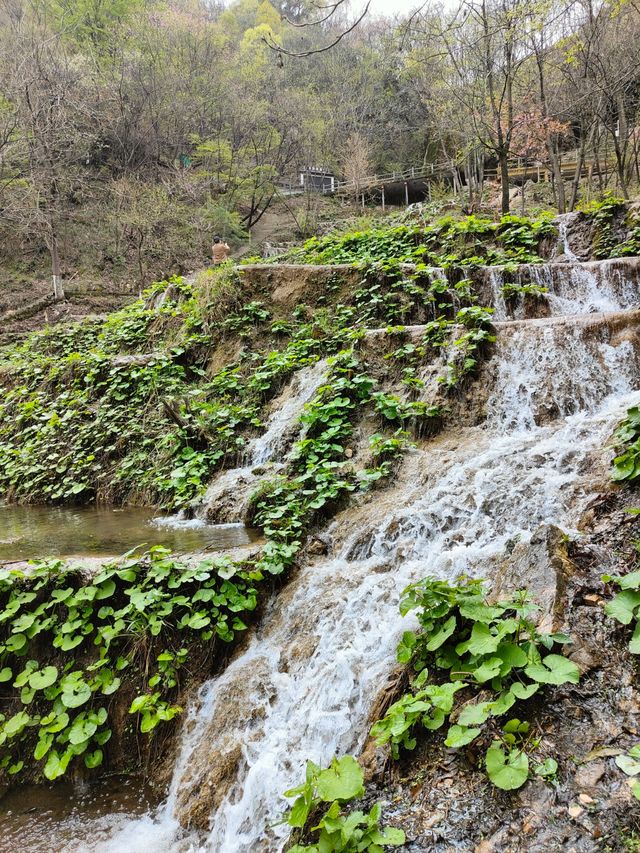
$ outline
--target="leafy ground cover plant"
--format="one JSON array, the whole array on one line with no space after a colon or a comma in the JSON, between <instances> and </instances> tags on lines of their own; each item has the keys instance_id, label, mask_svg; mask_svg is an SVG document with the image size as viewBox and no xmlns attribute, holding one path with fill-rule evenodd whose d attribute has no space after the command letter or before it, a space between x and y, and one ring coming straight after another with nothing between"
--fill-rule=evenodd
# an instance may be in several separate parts
<instances>
[{"instance_id":1,"label":"leafy ground cover plant","mask_svg":"<svg viewBox=\"0 0 640 853\"><path fill-rule=\"evenodd\" d=\"M636 799L640 800L640 782L636 778L640 773L640 744L637 744L625 753L617 756L615 760L616 764L626 775L630 777L631 783L631 790Z\"/></svg>"},{"instance_id":2,"label":"leafy ground cover plant","mask_svg":"<svg viewBox=\"0 0 640 853\"><path fill-rule=\"evenodd\" d=\"M625 200L614 196L610 193L605 193L601 199L594 199L581 207L582 212L588 215L594 223L595 231L593 250L595 258L602 259L621 256L627 254L631 254L616 236L614 225L617 216L621 215L626 207Z\"/></svg>"},{"instance_id":3,"label":"leafy ground cover plant","mask_svg":"<svg viewBox=\"0 0 640 853\"><path fill-rule=\"evenodd\" d=\"M497 736L487 750L485 757L485 767L489 778L495 785L503 790L512 790L521 787L529 777L531 769L538 776L548 781L555 781L558 767L556 760L549 757L543 760L530 762L530 754L534 753L540 743L539 739L532 736L529 723L513 718L503 725Z\"/></svg>"},{"instance_id":4,"label":"leafy ground cover plant","mask_svg":"<svg viewBox=\"0 0 640 853\"><path fill-rule=\"evenodd\" d=\"M216 639L228 643L247 628L246 617L255 609L261 573L248 564L233 563L227 558L208 559L192 565L176 559L164 548L154 547L145 556L132 555L103 567L88 583L83 571L56 561L34 562L27 571L5 568L0 571L0 679L4 686L0 719L0 766L13 776L26 767L32 778L40 773L50 780L60 777L76 761L93 770L102 765L113 730L113 714L130 713L144 736L152 733L160 723L172 720L181 710L176 703L182 671L204 665Z\"/></svg>"},{"instance_id":5,"label":"leafy ground cover plant","mask_svg":"<svg viewBox=\"0 0 640 853\"><path fill-rule=\"evenodd\" d=\"M368 406L380 415L383 423L400 424L400 429L411 420L437 417L440 411L405 403L380 391L374 391L377 382L363 371L364 366L354 350L345 350L330 360L327 382L305 408L300 418L305 430L304 437L294 445L289 472L263 484L253 499L252 519L271 540L269 555L281 554L288 559L299 548L306 529L316 516L354 491L364 489L391 471L391 458L398 457L401 440L391 436L389 446L377 433L371 445L375 467L357 471L348 459L346 453L353 431L356 412L361 414Z\"/></svg>"},{"instance_id":6,"label":"leafy ground cover plant","mask_svg":"<svg viewBox=\"0 0 640 853\"><path fill-rule=\"evenodd\" d=\"M410 221L379 228L342 234L331 234L322 238L312 238L300 248L293 249L272 261L326 264L384 262L392 257L403 263L422 263L432 267L445 268L457 266L499 265L507 263L534 263L543 261L537 253L541 240L555 231L549 215L536 220L512 215L505 215L498 221L472 215L458 219L447 217L439 219L427 225Z\"/></svg>"},{"instance_id":7,"label":"leafy ground cover plant","mask_svg":"<svg viewBox=\"0 0 640 853\"><path fill-rule=\"evenodd\" d=\"M614 434L614 441L617 447L622 450L613 460L612 478L616 481L635 482L640 476L640 407L631 407L627 412L626 416Z\"/></svg>"},{"instance_id":8,"label":"leafy ground cover plant","mask_svg":"<svg viewBox=\"0 0 640 853\"><path fill-rule=\"evenodd\" d=\"M615 585L619 590L612 600L607 603L604 608L606 614L621 624L633 626L633 633L629 643L629 651L633 654L640 654L640 570L637 570L622 576L603 575L603 582Z\"/></svg>"},{"instance_id":9,"label":"leafy ground cover plant","mask_svg":"<svg viewBox=\"0 0 640 853\"><path fill-rule=\"evenodd\" d=\"M138 718L140 732L146 736L181 712L176 700L181 672L199 656L210 654L214 638L227 643L246 628L245 616L257 607L259 585L266 574L281 575L292 563L316 514L329 512L349 493L367 488L390 472L392 463L408 445L406 427L437 416L434 410L381 392L353 347L330 359L327 380L300 416L305 432L295 446L284 474L265 484L256 499L255 521L268 537L260 556L253 564L235 564L220 558L189 567L158 547L143 558L132 556L122 564L109 565L88 583L80 573L57 561L36 564L26 572L5 570L0 578L0 640L0 678L10 689L0 730L2 766L14 775L26 767L33 776L35 762L49 780L58 778L78 759L90 770L102 765L112 729L110 718L132 684L136 692L126 696L127 710ZM380 427L392 434L375 433L370 444L373 467L356 470L345 453L357 418L367 406L379 419ZM288 347L262 361L250 380L262 389L281 368ZM233 369L218 374L214 381L221 387L233 386L236 380ZM374 831L375 818L366 831Z\"/></svg>"},{"instance_id":10,"label":"leafy ground cover plant","mask_svg":"<svg viewBox=\"0 0 640 853\"><path fill-rule=\"evenodd\" d=\"M374 805L368 814L361 811L347 812L344 807L351 801L364 795L362 770L354 757L348 755L334 760L325 770L311 761L307 762L305 783L284 793L286 797L293 798L294 802L285 819L293 829L305 830L310 816L321 809L326 809L316 825L307 829L308 835L317 838L309 844L295 844L288 853L382 853L384 848L402 845L405 841L405 835L402 830L391 827L380 828L381 808L379 804Z\"/></svg>"},{"instance_id":11,"label":"leafy ground cover plant","mask_svg":"<svg viewBox=\"0 0 640 853\"><path fill-rule=\"evenodd\" d=\"M450 290L445 282L431 281L423 270L407 276L395 260L366 269L361 286L343 303L312 307L300 305L289 320L274 320L265 305L255 298L245 303L240 296L236 272L221 270L200 288L177 279L154 286L144 299L100 321L91 321L33 334L25 344L0 352L0 491L9 499L55 503L125 502L161 505L166 508L188 508L202 494L216 469L236 465L249 439L262 428L261 410L294 372L357 341L367 327L412 320L436 323L441 339L432 338L419 354L424 361L436 355L454 324L466 326L452 359L451 386L473 369L483 343L491 340L489 312L474 305L475 297L468 285ZM238 359L211 375L207 364L213 346L227 335L243 342Z\"/></svg>"},{"instance_id":12,"label":"leafy ground cover plant","mask_svg":"<svg viewBox=\"0 0 640 853\"><path fill-rule=\"evenodd\" d=\"M507 282L501 286L501 291L505 299L509 300L519 296L527 295L537 297L542 296L548 292L547 288L532 282L532 283L523 284L515 282Z\"/></svg>"},{"instance_id":13,"label":"leafy ground cover plant","mask_svg":"<svg viewBox=\"0 0 640 853\"><path fill-rule=\"evenodd\" d=\"M427 301L433 320L418 348L394 356L409 371L446 351L452 368L441 378L449 391L473 370L483 345L490 340L490 314L474 305L472 294L416 284L393 268L353 295L352 303L310 312L302 305L288 321L275 320L255 301L228 312L232 335L258 329L237 360L210 376L198 358L209 331L192 288L179 280L102 323L80 324L56 336L47 332L33 337L29 345L9 352L5 399L0 406L0 482L15 496L81 501L119 486L123 497L142 487L170 506L184 506L197 496L216 466L235 459L250 433L260 428L259 409L295 371L334 351L326 381L300 417L303 433L280 476L264 483L254 499L254 519L267 536L262 552L251 566L214 561L191 570L162 550L110 567L89 582L60 562L39 564L27 573L4 573L0 593L4 611L0 676L8 691L2 726L4 768L15 774L23 770L55 780L78 761L95 770L108 758L113 708L124 701L145 736L177 715L180 672L213 653L213 641L230 642L247 626L244 616L256 607L262 578L284 573L293 563L310 525L339 506L352 492L365 490L387 475L423 424L438 421L440 410L415 398L425 387L414 380L401 397L380 388L360 350L364 324L397 316L407 303ZM367 408L377 423L366 468L357 469L347 454L357 420ZM403 331L397 327L389 336L402 341ZM21 456L29 450L32 468ZM230 274L224 273L227 300ZM97 476L111 478L103 488Z\"/></svg>"},{"instance_id":14,"label":"leafy ground cover plant","mask_svg":"<svg viewBox=\"0 0 640 853\"><path fill-rule=\"evenodd\" d=\"M452 748L465 747L484 735L488 721L504 716L517 702L530 698L544 686L579 682L579 672L576 665L555 650L571 640L564 634L539 634L533 620L537 609L523 592L513 599L488 604L482 581L462 578L456 586L430 577L405 589L401 602L401 613L416 612L421 630L405 632L398 648L398 661L409 665L413 673L411 687L371 729L378 744L390 743L393 757L398 758L401 749L415 749L418 729L436 730L449 723L445 745ZM500 738L489 746L484 759L489 777L498 787L517 788L527 780L529 764L521 737L527 730L521 721L507 723ZM457 701L459 692L465 701Z\"/></svg>"}]
</instances>

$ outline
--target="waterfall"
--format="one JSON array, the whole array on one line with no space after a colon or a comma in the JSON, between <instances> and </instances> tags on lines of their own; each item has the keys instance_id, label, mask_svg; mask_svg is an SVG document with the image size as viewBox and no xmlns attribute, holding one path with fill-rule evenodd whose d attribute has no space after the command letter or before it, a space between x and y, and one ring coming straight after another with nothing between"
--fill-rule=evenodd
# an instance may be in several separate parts
<instances>
[{"instance_id":1,"label":"waterfall","mask_svg":"<svg viewBox=\"0 0 640 853\"><path fill-rule=\"evenodd\" d=\"M241 467L225 470L214 479L207 490L198 514L219 521L237 521L243 519L250 494L256 486L258 478L253 472L256 467L271 463L276 470L282 467L282 461L285 457L287 448L293 441L298 424L298 419L304 407L314 396L324 381L327 370L327 359L321 359L297 371L271 406L272 411L267 421L264 433L247 444L244 455L247 463Z\"/></svg>"},{"instance_id":2,"label":"waterfall","mask_svg":"<svg viewBox=\"0 0 640 853\"><path fill-rule=\"evenodd\" d=\"M640 365L633 341L610 327L606 315L590 315L589 322L536 320L503 324L497 339L494 388L488 402L488 424L501 433L519 429L531 429L536 425L559 417L565 417L578 411L593 412L609 396L625 396L636 386Z\"/></svg>"},{"instance_id":3,"label":"waterfall","mask_svg":"<svg viewBox=\"0 0 640 853\"><path fill-rule=\"evenodd\" d=\"M394 667L397 639L412 624L398 613L399 598L406 585L428 575L452 579L463 573L491 579L514 540L526 544L540 524L553 524L574 532L585 504L608 478L610 434L628 406L640 403L640 311L636 311L640 267L638 259L583 264L526 265L517 272L521 283L532 281L546 286L551 316L517 320L498 299L503 280L497 270L482 273L497 309L495 352L476 383L476 394L485 390L487 418L479 425L461 423L408 453L396 478L384 489L372 493L363 505L346 511L331 524L332 553L304 564L266 605L258 626L222 673L204 684L185 715L178 755L167 800L157 812L125 822L114 819L110 841L87 842L66 849L112 853L280 853L289 833L278 821L287 805L281 793L301 781L307 758L325 766L335 754L357 753L365 742L375 701ZM319 362L300 370L273 404L264 434L247 446L248 467L222 473L206 498L209 504L224 492L239 506L238 485L256 466L286 461L302 409L324 381L327 363ZM210 828L203 834L183 829L191 817Z\"/></svg>"},{"instance_id":4,"label":"waterfall","mask_svg":"<svg viewBox=\"0 0 640 853\"><path fill-rule=\"evenodd\" d=\"M410 452L396 481L369 498L365 506L346 511L331 526L333 553L304 565L269 603L257 629L222 674L204 684L188 713L168 799L158 813L131 822L98 847L99 851L139 853L161 850L212 853L280 853L288 830L277 822L286 806L282 792L302 780L307 758L325 766L333 755L357 752L365 741L375 700L393 666L397 641L411 623L398 613L398 602L404 586L427 575L453 579L462 573L491 579L511 542L527 542L540 524L555 524L572 532L588 499L608 476L608 437L628 406L639 403L639 314L594 315L582 310L581 292L574 292L565 313L585 316L497 322L497 349L477 383L489 389L486 421L478 426L462 424ZM272 457L283 449L279 438L296 408L292 403L286 414L270 423L261 454ZM210 829L202 837L179 829L189 815L201 815L205 809ZM308 374L302 384L307 389L322 377ZM559 273L550 267L545 274L555 283ZM562 302L556 302L554 313L561 314Z\"/></svg>"},{"instance_id":5,"label":"waterfall","mask_svg":"<svg viewBox=\"0 0 640 853\"><path fill-rule=\"evenodd\" d=\"M638 273L638 258L633 258L569 264L545 265L541 268L549 271L548 283L549 301L552 312L556 315L615 311L639 305Z\"/></svg>"},{"instance_id":6,"label":"waterfall","mask_svg":"<svg viewBox=\"0 0 640 853\"><path fill-rule=\"evenodd\" d=\"M504 278L504 274L502 268L496 267L488 267L489 280L494 311L494 319L497 321L503 321L507 319L509 314L503 292Z\"/></svg>"},{"instance_id":7,"label":"waterfall","mask_svg":"<svg viewBox=\"0 0 640 853\"><path fill-rule=\"evenodd\" d=\"M327 359L321 359L314 364L299 371L285 391L276 401L264 432L261 436L253 440L249 454L253 467L282 457L303 408L315 395L319 387L323 384L327 371Z\"/></svg>"},{"instance_id":8,"label":"waterfall","mask_svg":"<svg viewBox=\"0 0 640 853\"><path fill-rule=\"evenodd\" d=\"M547 291L539 296L540 304L547 304L546 313L552 316L563 316L596 313L607 313L640 306L640 258L623 258L599 261L547 264L521 264L512 275L514 283L522 287L533 285ZM522 298L518 297L508 303L505 299L502 290L505 278L504 270L500 267L485 267L468 273L481 287L483 282L487 282L487 296L494 308L494 319L498 321L509 319L527 319L526 307Z\"/></svg>"},{"instance_id":9,"label":"waterfall","mask_svg":"<svg viewBox=\"0 0 640 853\"><path fill-rule=\"evenodd\" d=\"M571 249L569 242L568 231L568 221L567 217L560 217L558 225L559 235L559 242L562 247L562 251L569 262L576 262L580 260Z\"/></svg>"}]
</instances>

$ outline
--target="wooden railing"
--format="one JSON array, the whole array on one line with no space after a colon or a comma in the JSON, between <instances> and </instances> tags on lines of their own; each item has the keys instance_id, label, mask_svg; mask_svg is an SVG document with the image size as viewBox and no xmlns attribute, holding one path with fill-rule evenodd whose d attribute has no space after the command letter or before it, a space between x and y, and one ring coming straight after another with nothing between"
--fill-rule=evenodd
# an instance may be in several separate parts
<instances>
[{"instance_id":1,"label":"wooden railing","mask_svg":"<svg viewBox=\"0 0 640 853\"><path fill-rule=\"evenodd\" d=\"M451 162L426 164L384 174L369 175L357 181L349 180L341 181L335 180L333 187L315 190L325 194L356 195L369 193L373 190L380 190L384 193L384 187L408 185L412 181L437 181L448 177L461 168L457 163ZM520 158L510 160L508 166L510 179L518 182L529 179L550 181L552 172L549 163L538 163ZM581 176L600 169L601 175L613 171L615 165L604 157L597 161L594 156L585 157L581 165ZM561 162L561 170L563 177L574 177L579 162L577 152L568 152ZM287 181L283 179L279 184L280 191L287 196L304 192L304 188L293 181ZM485 167L483 177L487 180L495 180L499 178L499 170L495 167Z\"/></svg>"},{"instance_id":2,"label":"wooden railing","mask_svg":"<svg viewBox=\"0 0 640 853\"><path fill-rule=\"evenodd\" d=\"M401 184L415 180L426 180L437 179L446 174L450 175L455 166L452 162L447 164L429 164L410 168L403 171L396 171L385 174L368 176L358 181L336 181L333 192L343 194L352 194L392 184ZM330 190L325 190L325 193L330 193Z\"/></svg>"}]
</instances>

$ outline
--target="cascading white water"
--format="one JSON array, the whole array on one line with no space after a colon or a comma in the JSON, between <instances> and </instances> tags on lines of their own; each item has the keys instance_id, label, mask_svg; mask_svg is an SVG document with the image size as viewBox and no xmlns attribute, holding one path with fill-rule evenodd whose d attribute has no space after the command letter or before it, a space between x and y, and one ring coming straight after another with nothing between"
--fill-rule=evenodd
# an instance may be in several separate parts
<instances>
[{"instance_id":1,"label":"cascading white water","mask_svg":"<svg viewBox=\"0 0 640 853\"><path fill-rule=\"evenodd\" d=\"M540 269L547 272L545 284L549 291L549 304L553 314L582 313L615 311L638 305L638 283L636 265L632 264L629 271L632 275L627 275L629 261L619 260L599 261L552 266L543 265Z\"/></svg>"},{"instance_id":2,"label":"cascading white water","mask_svg":"<svg viewBox=\"0 0 640 853\"><path fill-rule=\"evenodd\" d=\"M533 428L536 424L580 411L593 412L603 399L610 395L622 396L635 388L640 367L632 341L628 339L614 339L603 316L599 315L591 325L540 320L504 324L498 337L496 348L496 378L493 392L488 401L488 424L499 433Z\"/></svg>"},{"instance_id":3,"label":"cascading white water","mask_svg":"<svg viewBox=\"0 0 640 853\"><path fill-rule=\"evenodd\" d=\"M322 359L310 366L302 369L294 375L290 393L274 403L274 409L267 423L264 433L250 443L249 457L253 466L262 465L269 461L282 458L298 418L306 404L310 401L324 381L327 373L327 359Z\"/></svg>"},{"instance_id":4,"label":"cascading white water","mask_svg":"<svg viewBox=\"0 0 640 853\"><path fill-rule=\"evenodd\" d=\"M249 442L244 453L246 464L240 467L225 470L213 480L204 497L199 514L205 515L215 511L230 496L233 506L234 518L240 521L244 516L244 510L250 491L255 487L257 480L252 469L270 462L281 468L286 450L293 440L299 417L304 407L313 397L326 378L327 360L321 359L297 371L282 393L274 402L264 433Z\"/></svg>"},{"instance_id":5,"label":"cascading white water","mask_svg":"<svg viewBox=\"0 0 640 853\"><path fill-rule=\"evenodd\" d=\"M559 243L562 247L563 255L571 262L577 262L579 259L572 250L570 246L568 234L568 221L566 217L560 217L558 224L559 238Z\"/></svg>"},{"instance_id":6,"label":"cascading white water","mask_svg":"<svg viewBox=\"0 0 640 853\"><path fill-rule=\"evenodd\" d=\"M487 373L493 384L484 426L461 428L412 452L405 463L413 475L375 496L355 526L349 513L335 524L335 539L342 542L337 554L306 565L271 602L255 635L221 675L204 685L188 716L167 804L155 815L132 822L98 850L131 853L164 850L216 853L276 853L282 849L288 831L276 823L286 805L281 792L303 779L306 758L326 765L334 754L358 751L366 737L370 710L393 665L396 642L407 625L396 608L404 586L429 574L453 579L463 572L491 578L510 541L526 542L541 523L553 523L571 531L585 502L605 474L606 441L625 408L640 401L636 340L632 332L639 319L629 314L629 328L594 317L592 322L525 321L499 324L497 351ZM184 837L177 818L202 801L214 802L207 837Z\"/></svg>"},{"instance_id":7,"label":"cascading white water","mask_svg":"<svg viewBox=\"0 0 640 853\"><path fill-rule=\"evenodd\" d=\"M548 305L550 316L562 316L619 311L638 306L640 302L640 290L638 280L640 269L638 258L556 264L527 264L519 266L513 276L513 282L521 287L534 285L545 290L542 298ZM489 283L494 311L494 319L498 321L509 319L524 319L522 299L507 303L503 293L505 277L503 269L499 267L486 267L484 275Z\"/></svg>"},{"instance_id":8,"label":"cascading white water","mask_svg":"<svg viewBox=\"0 0 640 853\"><path fill-rule=\"evenodd\" d=\"M495 321L503 321L507 319L509 313L507 307L503 292L504 278L503 270L498 267L489 267L489 280L492 292L492 299L494 311L493 317Z\"/></svg>"}]
</instances>

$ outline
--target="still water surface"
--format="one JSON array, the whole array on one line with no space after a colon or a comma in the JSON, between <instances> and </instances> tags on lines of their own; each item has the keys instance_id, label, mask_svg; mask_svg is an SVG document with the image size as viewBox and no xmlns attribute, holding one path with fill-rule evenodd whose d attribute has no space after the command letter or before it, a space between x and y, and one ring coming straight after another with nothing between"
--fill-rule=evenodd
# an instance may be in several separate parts
<instances>
[{"instance_id":1,"label":"still water surface","mask_svg":"<svg viewBox=\"0 0 640 853\"><path fill-rule=\"evenodd\" d=\"M255 533L240 524L224 525L209 525L198 520L182 520L176 517L159 517L157 510L142 508L120 508L25 506L0 506L0 561L20 560L48 556L64 557L75 556L113 556L122 554L137 546L163 545L177 552L216 551L247 544L256 538Z\"/></svg>"}]
</instances>

